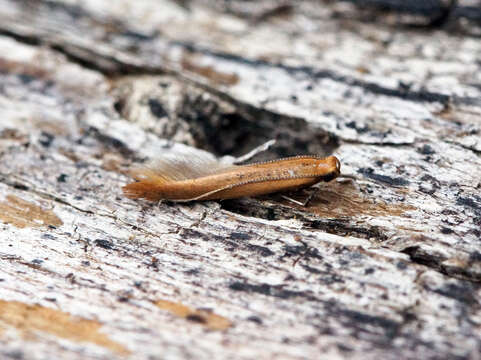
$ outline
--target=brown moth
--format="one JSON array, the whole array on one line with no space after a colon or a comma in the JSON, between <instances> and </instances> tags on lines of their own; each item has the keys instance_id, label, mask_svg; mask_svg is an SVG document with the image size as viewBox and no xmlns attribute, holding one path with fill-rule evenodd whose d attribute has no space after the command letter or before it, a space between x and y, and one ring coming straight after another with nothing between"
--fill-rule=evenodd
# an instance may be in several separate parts
<instances>
[{"instance_id":1,"label":"brown moth","mask_svg":"<svg viewBox=\"0 0 481 360\"><path fill-rule=\"evenodd\" d=\"M237 165L225 164L208 156L195 154L172 156L161 158L147 166L132 170L132 176L138 181L127 185L122 188L125 195L130 198L142 198L153 201L163 200L184 201L226 199L260 195L309 187L321 181L331 181L340 175L340 161L334 156L323 158L316 156L297 156L270 161L243 165Z\"/></svg>"}]
</instances>

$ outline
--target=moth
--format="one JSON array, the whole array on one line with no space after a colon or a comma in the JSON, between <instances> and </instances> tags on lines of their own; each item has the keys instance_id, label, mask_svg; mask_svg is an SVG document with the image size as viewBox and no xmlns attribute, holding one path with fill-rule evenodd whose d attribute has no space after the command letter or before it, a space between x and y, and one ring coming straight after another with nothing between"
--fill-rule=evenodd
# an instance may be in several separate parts
<instances>
[{"instance_id":1,"label":"moth","mask_svg":"<svg viewBox=\"0 0 481 360\"><path fill-rule=\"evenodd\" d=\"M202 200L228 199L261 195L283 191L287 191L309 187L322 181L331 181L340 175L340 161L334 156L324 157L314 156L298 156L263 162L241 165L226 164L207 155L195 153L186 155L173 155L160 158L146 166L135 169L130 173L137 181L122 187L125 196L135 199L141 198L153 201L167 200L184 202Z\"/></svg>"}]
</instances>

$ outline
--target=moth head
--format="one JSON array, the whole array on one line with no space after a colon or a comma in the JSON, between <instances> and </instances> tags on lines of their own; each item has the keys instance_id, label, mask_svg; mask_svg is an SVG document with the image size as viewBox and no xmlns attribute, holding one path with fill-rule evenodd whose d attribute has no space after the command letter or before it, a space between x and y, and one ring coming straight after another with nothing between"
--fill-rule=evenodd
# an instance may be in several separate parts
<instances>
[{"instance_id":1,"label":"moth head","mask_svg":"<svg viewBox=\"0 0 481 360\"><path fill-rule=\"evenodd\" d=\"M321 161L318 166L319 168L323 168L324 172L325 173L321 176L322 180L327 182L333 180L339 176L340 174L341 165L339 160L334 156L329 156Z\"/></svg>"}]
</instances>

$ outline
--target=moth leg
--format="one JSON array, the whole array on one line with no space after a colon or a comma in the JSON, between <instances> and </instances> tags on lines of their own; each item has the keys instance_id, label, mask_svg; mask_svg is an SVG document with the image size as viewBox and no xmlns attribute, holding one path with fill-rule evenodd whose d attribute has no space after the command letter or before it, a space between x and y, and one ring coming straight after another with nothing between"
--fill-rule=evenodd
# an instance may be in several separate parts
<instances>
[{"instance_id":1,"label":"moth leg","mask_svg":"<svg viewBox=\"0 0 481 360\"><path fill-rule=\"evenodd\" d=\"M306 207L307 207L310 202L317 193L318 193L319 189L318 187L313 187L307 190L309 193L309 194L305 201L303 202L303 206Z\"/></svg>"},{"instance_id":2,"label":"moth leg","mask_svg":"<svg viewBox=\"0 0 481 360\"><path fill-rule=\"evenodd\" d=\"M337 181L342 183L347 182L356 182L357 179L358 181L358 177L356 175L350 174L342 174L338 176Z\"/></svg>"},{"instance_id":3,"label":"moth leg","mask_svg":"<svg viewBox=\"0 0 481 360\"><path fill-rule=\"evenodd\" d=\"M301 202L284 195L281 195L281 197L285 199L294 203L295 204L302 206L304 206L304 202Z\"/></svg>"},{"instance_id":4,"label":"moth leg","mask_svg":"<svg viewBox=\"0 0 481 360\"><path fill-rule=\"evenodd\" d=\"M309 203L315 195L319 190L319 188L315 187L313 187L309 189L304 189L304 191L308 191L308 195L306 199L304 201L300 201L296 200L284 195L281 195L281 197L296 204L300 206L307 207Z\"/></svg>"},{"instance_id":5,"label":"moth leg","mask_svg":"<svg viewBox=\"0 0 481 360\"><path fill-rule=\"evenodd\" d=\"M338 183L344 184L351 183L358 191L360 188L358 182L359 178L357 176L350 174L342 174L336 179Z\"/></svg>"}]
</instances>

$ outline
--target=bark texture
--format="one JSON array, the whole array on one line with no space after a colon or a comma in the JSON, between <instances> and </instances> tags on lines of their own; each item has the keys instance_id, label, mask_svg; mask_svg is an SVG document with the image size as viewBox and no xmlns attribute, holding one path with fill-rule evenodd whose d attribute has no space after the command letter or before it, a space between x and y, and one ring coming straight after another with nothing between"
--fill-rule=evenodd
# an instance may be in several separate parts
<instances>
[{"instance_id":1,"label":"bark texture","mask_svg":"<svg viewBox=\"0 0 481 360\"><path fill-rule=\"evenodd\" d=\"M341 358L364 359L480 359L481 347L481 68L481 6L476 0L442 1L353 0L349 1L223 1L219 0L61 1L0 0L0 317L0 357L7 359L336 359ZM129 181L128 168L156 156L190 147L219 156L239 156L273 138L278 142L256 160L302 154L334 154L341 160L343 173L357 176L355 181L323 184L306 208L278 196L181 204L134 201L124 197L119 189ZM305 191L288 195L301 202L308 195Z\"/></svg>"}]
</instances>

